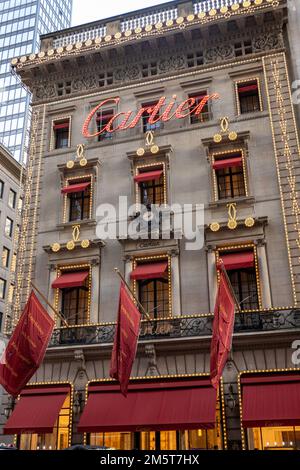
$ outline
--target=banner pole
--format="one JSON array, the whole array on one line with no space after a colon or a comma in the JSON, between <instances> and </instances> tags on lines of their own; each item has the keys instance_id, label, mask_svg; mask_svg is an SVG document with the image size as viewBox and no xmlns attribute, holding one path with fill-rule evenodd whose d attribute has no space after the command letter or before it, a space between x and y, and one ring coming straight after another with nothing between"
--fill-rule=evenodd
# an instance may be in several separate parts
<instances>
[{"instance_id":1,"label":"banner pole","mask_svg":"<svg viewBox=\"0 0 300 470\"><path fill-rule=\"evenodd\" d=\"M31 284L33 288L34 288L44 301L52 310L59 319L63 322L66 327L69 327L69 325L67 322L59 312L49 303L47 299L35 285L31 280Z\"/></svg>"},{"instance_id":2,"label":"banner pole","mask_svg":"<svg viewBox=\"0 0 300 470\"><path fill-rule=\"evenodd\" d=\"M149 315L146 311L143 306L134 294L131 288L128 284L118 268L116 266L114 269L121 279L126 286L133 298L136 302L142 314L146 317L148 321L152 321L151 317Z\"/></svg>"}]
</instances>

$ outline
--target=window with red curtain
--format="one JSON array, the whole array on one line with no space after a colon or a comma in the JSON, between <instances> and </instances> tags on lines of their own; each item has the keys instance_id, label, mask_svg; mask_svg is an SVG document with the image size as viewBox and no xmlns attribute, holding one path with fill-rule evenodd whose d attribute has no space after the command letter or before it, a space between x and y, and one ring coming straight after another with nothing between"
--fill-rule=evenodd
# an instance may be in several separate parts
<instances>
[{"instance_id":1,"label":"window with red curtain","mask_svg":"<svg viewBox=\"0 0 300 470\"><path fill-rule=\"evenodd\" d=\"M167 317L169 314L169 292L168 269L168 260L166 259L161 261L153 263L139 263L136 268L131 274L131 278L137 282L139 299L144 308L152 318Z\"/></svg>"},{"instance_id":2,"label":"window with red curtain","mask_svg":"<svg viewBox=\"0 0 300 470\"><path fill-rule=\"evenodd\" d=\"M253 80L248 82L238 83L237 88L239 104L240 112L242 114L244 114L252 112L261 111L260 101L259 96L259 86L257 80Z\"/></svg>"},{"instance_id":3,"label":"window with red curtain","mask_svg":"<svg viewBox=\"0 0 300 470\"><path fill-rule=\"evenodd\" d=\"M143 132L145 133L148 131L154 131L159 129L162 127L162 123L163 122L159 121L153 124L149 124L148 120L151 114L151 112L144 111L142 118ZM157 100L153 102L143 103L142 106L144 108L152 108L157 104ZM158 112L155 117L156 119L159 115L159 112Z\"/></svg>"},{"instance_id":4,"label":"window with red curtain","mask_svg":"<svg viewBox=\"0 0 300 470\"><path fill-rule=\"evenodd\" d=\"M91 193L91 185L89 184L83 189L79 189L75 192L73 191L68 194L69 204L69 222L84 220L90 218ZM74 187L78 185L73 182ZM81 180L78 182L83 183L83 181ZM89 179L86 183L91 181Z\"/></svg>"},{"instance_id":5,"label":"window with red curtain","mask_svg":"<svg viewBox=\"0 0 300 470\"><path fill-rule=\"evenodd\" d=\"M55 149L67 148L69 145L70 122L68 118L67 120L61 121L63 120L57 121L55 121L53 125L54 139L54 145Z\"/></svg>"},{"instance_id":6,"label":"window with red curtain","mask_svg":"<svg viewBox=\"0 0 300 470\"><path fill-rule=\"evenodd\" d=\"M201 122L206 122L210 120L209 106L208 101L203 108L200 114L196 116L195 114L190 115L190 122L191 124L195 124ZM194 109L200 104L203 99L207 94L207 90L195 93L193 93L188 95L188 98L194 98L195 100L195 104L192 109Z\"/></svg>"},{"instance_id":7,"label":"window with red curtain","mask_svg":"<svg viewBox=\"0 0 300 470\"><path fill-rule=\"evenodd\" d=\"M140 203L150 208L153 204L160 205L164 204L165 189L164 186L164 173L162 167L158 167L153 170L145 172L140 172L138 176L146 175L144 180L139 181L138 183L140 194ZM146 177L149 173L149 178Z\"/></svg>"},{"instance_id":8,"label":"window with red curtain","mask_svg":"<svg viewBox=\"0 0 300 470\"><path fill-rule=\"evenodd\" d=\"M114 115L114 110L112 109L108 109L110 110L104 110L101 112L97 113L96 119L97 131L98 132L100 132L109 122ZM114 138L113 137L113 133L105 132L98 136L98 141L101 141Z\"/></svg>"},{"instance_id":9,"label":"window with red curtain","mask_svg":"<svg viewBox=\"0 0 300 470\"><path fill-rule=\"evenodd\" d=\"M228 199L238 197L242 197L246 195L245 178L243 167L242 156L240 153L234 153L232 154L221 155L213 162L213 168L215 172L216 179L218 192L218 199Z\"/></svg>"},{"instance_id":10,"label":"window with red curtain","mask_svg":"<svg viewBox=\"0 0 300 470\"><path fill-rule=\"evenodd\" d=\"M255 266L254 249L239 251L220 251L219 256L223 262L233 288L242 310L255 310L259 308L257 278Z\"/></svg>"}]
</instances>

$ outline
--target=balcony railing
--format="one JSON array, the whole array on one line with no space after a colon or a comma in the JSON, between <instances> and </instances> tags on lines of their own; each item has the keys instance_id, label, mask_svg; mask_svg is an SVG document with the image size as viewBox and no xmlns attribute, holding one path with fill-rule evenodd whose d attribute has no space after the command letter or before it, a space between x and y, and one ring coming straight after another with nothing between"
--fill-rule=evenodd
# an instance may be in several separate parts
<instances>
[{"instance_id":1,"label":"balcony railing","mask_svg":"<svg viewBox=\"0 0 300 470\"><path fill-rule=\"evenodd\" d=\"M194 13L196 14L204 12L208 12L213 9L218 10L222 8L223 7L229 7L233 5L234 4L241 4L245 1L243 0L200 0L202 1L198 1L194 2Z\"/></svg>"},{"instance_id":2,"label":"balcony railing","mask_svg":"<svg viewBox=\"0 0 300 470\"><path fill-rule=\"evenodd\" d=\"M79 42L83 42L89 39L94 39L98 37L104 37L106 34L106 24L100 24L95 27L87 28L81 28L71 33L66 33L58 34L53 41L53 48L56 48L66 46L70 44L74 44Z\"/></svg>"},{"instance_id":3,"label":"balcony railing","mask_svg":"<svg viewBox=\"0 0 300 470\"><path fill-rule=\"evenodd\" d=\"M169 20L174 20L178 17L178 12L177 7L168 7L170 8L155 9L145 14L137 14L131 17L126 17L124 21L121 22L121 31L123 32L134 29L140 27L140 28L144 27L148 25L154 25L160 22L165 22Z\"/></svg>"},{"instance_id":4,"label":"balcony railing","mask_svg":"<svg viewBox=\"0 0 300 470\"><path fill-rule=\"evenodd\" d=\"M212 328L213 314L206 315L196 315L172 317L150 321L142 321L140 337L140 340L160 340L192 338L212 336ZM269 311L250 311L236 315L235 328L235 333L259 333L277 331L282 331L292 329L300 329L300 310L296 309L280 309ZM107 323L105 324L99 324L56 329L53 334L49 346L51 348L60 346L109 344L113 342L115 331L115 323Z\"/></svg>"}]
</instances>

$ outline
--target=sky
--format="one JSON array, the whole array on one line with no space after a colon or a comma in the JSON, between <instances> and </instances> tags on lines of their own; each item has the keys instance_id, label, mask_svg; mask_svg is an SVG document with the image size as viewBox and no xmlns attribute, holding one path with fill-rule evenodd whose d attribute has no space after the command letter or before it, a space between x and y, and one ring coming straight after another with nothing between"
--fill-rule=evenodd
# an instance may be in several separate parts
<instances>
[{"instance_id":1,"label":"sky","mask_svg":"<svg viewBox=\"0 0 300 470\"><path fill-rule=\"evenodd\" d=\"M164 3L168 0L73 0L73 14L72 25L74 26L85 23L95 21L128 12Z\"/></svg>"}]
</instances>

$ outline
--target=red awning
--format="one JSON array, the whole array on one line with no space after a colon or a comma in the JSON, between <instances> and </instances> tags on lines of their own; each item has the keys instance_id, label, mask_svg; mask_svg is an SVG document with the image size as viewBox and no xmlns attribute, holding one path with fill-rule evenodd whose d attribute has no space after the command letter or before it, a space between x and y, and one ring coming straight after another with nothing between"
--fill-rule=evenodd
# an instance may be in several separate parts
<instances>
[{"instance_id":1,"label":"red awning","mask_svg":"<svg viewBox=\"0 0 300 470\"><path fill-rule=\"evenodd\" d=\"M58 418L59 413L70 390L70 386L58 386L60 387L42 388L32 388L26 389L21 393L21 397L16 406L12 414L8 420L4 428L4 434L42 433L52 433L53 429Z\"/></svg>"},{"instance_id":2,"label":"red awning","mask_svg":"<svg viewBox=\"0 0 300 470\"><path fill-rule=\"evenodd\" d=\"M74 271L76 272L71 272L65 273L63 274L54 281L52 285L52 288L59 288L61 289L66 288L79 287L83 286L89 274L89 271Z\"/></svg>"},{"instance_id":3,"label":"red awning","mask_svg":"<svg viewBox=\"0 0 300 470\"><path fill-rule=\"evenodd\" d=\"M284 374L283 375L271 376L241 377L242 393L242 424L244 428L255 427L280 426L300 426L300 374Z\"/></svg>"},{"instance_id":4,"label":"red awning","mask_svg":"<svg viewBox=\"0 0 300 470\"><path fill-rule=\"evenodd\" d=\"M54 130L64 129L68 129L69 127L69 121L65 121L67 122L58 123L54 124L53 127Z\"/></svg>"},{"instance_id":5,"label":"red awning","mask_svg":"<svg viewBox=\"0 0 300 470\"><path fill-rule=\"evenodd\" d=\"M224 264L225 269L227 270L231 270L254 267L254 252L252 251L244 251L242 252L233 253L227 254L220 254L220 258L221 258Z\"/></svg>"},{"instance_id":6,"label":"red awning","mask_svg":"<svg viewBox=\"0 0 300 470\"><path fill-rule=\"evenodd\" d=\"M216 392L208 379L192 379L184 380L155 382L131 383L129 386L127 399L122 395L118 385L90 385L88 400L78 426L78 432L112 432L154 430L196 429L201 428L206 429L215 427L216 408Z\"/></svg>"},{"instance_id":7,"label":"red awning","mask_svg":"<svg viewBox=\"0 0 300 470\"><path fill-rule=\"evenodd\" d=\"M85 191L90 185L92 183L89 181L90 182L86 182L78 184L72 184L63 188L62 188L61 192L64 194L67 194L81 192Z\"/></svg>"},{"instance_id":8,"label":"red awning","mask_svg":"<svg viewBox=\"0 0 300 470\"><path fill-rule=\"evenodd\" d=\"M241 93L245 93L255 91L259 90L258 89L258 85L256 84L252 84L250 85L246 85L238 86L238 92Z\"/></svg>"},{"instance_id":9,"label":"red awning","mask_svg":"<svg viewBox=\"0 0 300 470\"><path fill-rule=\"evenodd\" d=\"M232 157L234 158L229 158L220 160L216 160L213 164L213 169L217 170L225 168L236 167L241 167L242 165L242 157Z\"/></svg>"},{"instance_id":10,"label":"red awning","mask_svg":"<svg viewBox=\"0 0 300 470\"><path fill-rule=\"evenodd\" d=\"M131 273L130 277L134 280L157 279L166 277L168 268L168 261L164 261L164 262L153 263L141 264L136 267Z\"/></svg>"},{"instance_id":11,"label":"red awning","mask_svg":"<svg viewBox=\"0 0 300 470\"><path fill-rule=\"evenodd\" d=\"M155 171L150 172L146 172L140 173L141 174L135 176L134 179L135 182L140 183L149 181L154 180L158 180L161 176L163 174L163 170L157 170Z\"/></svg>"}]
</instances>

